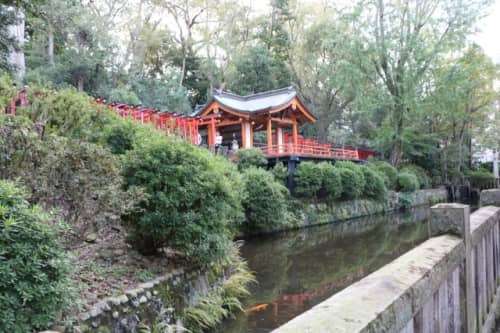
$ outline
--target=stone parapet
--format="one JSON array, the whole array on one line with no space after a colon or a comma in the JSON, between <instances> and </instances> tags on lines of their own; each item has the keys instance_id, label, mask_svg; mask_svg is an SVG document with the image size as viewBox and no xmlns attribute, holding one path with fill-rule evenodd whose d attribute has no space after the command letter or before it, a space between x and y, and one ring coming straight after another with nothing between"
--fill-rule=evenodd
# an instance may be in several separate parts
<instances>
[{"instance_id":1,"label":"stone parapet","mask_svg":"<svg viewBox=\"0 0 500 333\"><path fill-rule=\"evenodd\" d=\"M481 191L480 195L479 204L480 207L491 205L498 206L500 206L500 189L492 189L488 190L485 190Z\"/></svg>"},{"instance_id":2,"label":"stone parapet","mask_svg":"<svg viewBox=\"0 0 500 333\"><path fill-rule=\"evenodd\" d=\"M440 204L431 208L430 230L432 238L385 266L275 330L274 333L303 332L341 333L408 332L491 332L494 327L496 313L500 304L500 208L489 206L470 214L468 206L459 204Z\"/></svg>"}]
</instances>

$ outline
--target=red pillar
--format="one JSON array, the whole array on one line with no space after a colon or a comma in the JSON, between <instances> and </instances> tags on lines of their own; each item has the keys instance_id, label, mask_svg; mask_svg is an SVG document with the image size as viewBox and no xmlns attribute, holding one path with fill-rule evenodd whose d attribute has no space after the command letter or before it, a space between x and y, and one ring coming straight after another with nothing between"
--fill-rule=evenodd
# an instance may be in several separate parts
<instances>
[{"instance_id":1,"label":"red pillar","mask_svg":"<svg viewBox=\"0 0 500 333\"><path fill-rule=\"evenodd\" d=\"M295 118L293 121L292 135L293 145L292 151L293 149L294 153L296 149L297 150L298 139L297 122Z\"/></svg>"},{"instance_id":2,"label":"red pillar","mask_svg":"<svg viewBox=\"0 0 500 333\"><path fill-rule=\"evenodd\" d=\"M267 121L267 141L268 153L271 153L272 151L272 123L270 115Z\"/></svg>"},{"instance_id":3,"label":"red pillar","mask_svg":"<svg viewBox=\"0 0 500 333\"><path fill-rule=\"evenodd\" d=\"M215 123L215 118L211 118L210 121L210 123L208 127L208 146L210 147L214 145L215 145L216 130Z\"/></svg>"}]
</instances>

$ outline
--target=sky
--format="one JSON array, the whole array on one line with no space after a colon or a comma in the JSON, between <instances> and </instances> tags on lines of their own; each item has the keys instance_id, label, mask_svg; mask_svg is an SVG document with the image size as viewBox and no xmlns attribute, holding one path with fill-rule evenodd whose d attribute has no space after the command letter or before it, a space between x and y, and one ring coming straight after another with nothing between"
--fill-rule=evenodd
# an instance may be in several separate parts
<instances>
[{"instance_id":1,"label":"sky","mask_svg":"<svg viewBox=\"0 0 500 333\"><path fill-rule=\"evenodd\" d=\"M500 0L496 0L492 6L490 12L488 16L482 19L478 26L481 31L473 38L485 51L496 63L500 63Z\"/></svg>"}]
</instances>

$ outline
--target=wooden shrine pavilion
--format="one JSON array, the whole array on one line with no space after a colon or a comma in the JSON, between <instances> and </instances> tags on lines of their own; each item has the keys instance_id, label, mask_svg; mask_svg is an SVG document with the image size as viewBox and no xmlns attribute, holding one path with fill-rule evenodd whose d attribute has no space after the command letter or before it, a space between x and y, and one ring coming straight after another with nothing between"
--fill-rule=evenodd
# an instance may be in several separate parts
<instances>
[{"instance_id":1,"label":"wooden shrine pavilion","mask_svg":"<svg viewBox=\"0 0 500 333\"><path fill-rule=\"evenodd\" d=\"M298 98L296 90L292 87L264 92L246 96L241 96L223 91L215 91L209 102L198 108L192 116L201 118L199 125L199 132L204 141L210 148L217 144L217 137L222 138L222 142L227 144L237 139L239 148L260 148L268 158L276 157L297 156L325 159L340 159L359 160L358 151L354 149L338 148L329 143L320 143L311 139L305 139L298 134L298 128L306 123L315 122L317 119ZM254 144L254 133L266 131L266 143Z\"/></svg>"}]
</instances>

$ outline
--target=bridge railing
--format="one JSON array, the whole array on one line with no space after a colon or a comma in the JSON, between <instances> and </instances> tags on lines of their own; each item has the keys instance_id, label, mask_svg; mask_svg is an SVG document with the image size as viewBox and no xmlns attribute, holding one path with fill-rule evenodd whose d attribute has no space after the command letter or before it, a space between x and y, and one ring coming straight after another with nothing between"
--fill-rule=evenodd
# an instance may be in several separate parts
<instances>
[{"instance_id":1,"label":"bridge railing","mask_svg":"<svg viewBox=\"0 0 500 333\"><path fill-rule=\"evenodd\" d=\"M274 331L276 333L301 332L334 332L338 333L375 332L491 332L494 327L496 310L500 307L500 208L486 205L470 215L469 206L458 204L440 204L431 208L430 231L433 237L375 272L340 292ZM481 201L485 204L499 203L500 191L490 190Z\"/></svg>"},{"instance_id":2,"label":"bridge railing","mask_svg":"<svg viewBox=\"0 0 500 333\"><path fill-rule=\"evenodd\" d=\"M360 160L357 149L350 149L334 147L330 144L325 144L310 142L301 144L286 143L281 145L263 146L257 147L268 157L277 157L289 155L298 155L322 158L334 158L350 160Z\"/></svg>"}]
</instances>

